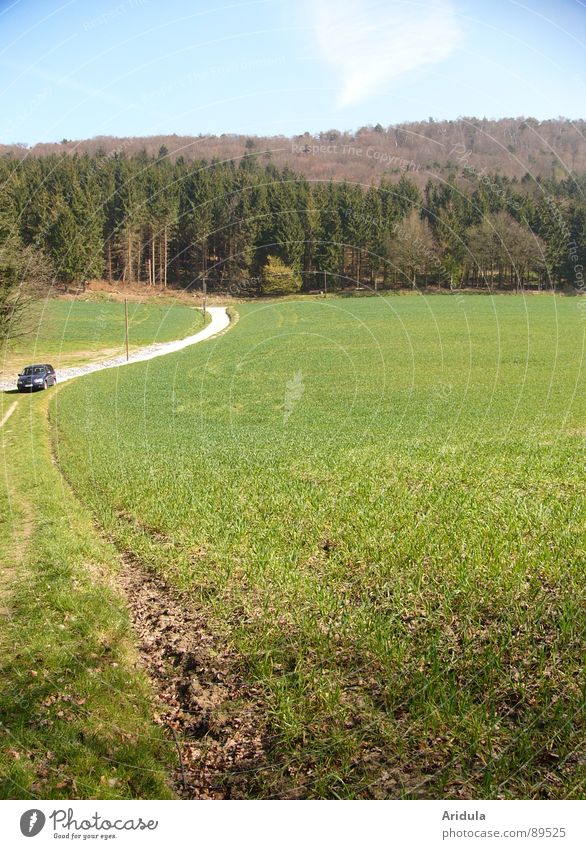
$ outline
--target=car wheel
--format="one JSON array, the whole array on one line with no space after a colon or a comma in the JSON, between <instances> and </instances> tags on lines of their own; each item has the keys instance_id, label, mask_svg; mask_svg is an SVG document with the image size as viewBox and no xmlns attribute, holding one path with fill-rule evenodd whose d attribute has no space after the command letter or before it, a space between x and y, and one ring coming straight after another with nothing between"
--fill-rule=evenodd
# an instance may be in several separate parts
<instances>
[{"instance_id":1,"label":"car wheel","mask_svg":"<svg viewBox=\"0 0 586 849\"><path fill-rule=\"evenodd\" d=\"M48 387L47 379L45 379L43 383L43 388L45 391Z\"/></svg>"}]
</instances>

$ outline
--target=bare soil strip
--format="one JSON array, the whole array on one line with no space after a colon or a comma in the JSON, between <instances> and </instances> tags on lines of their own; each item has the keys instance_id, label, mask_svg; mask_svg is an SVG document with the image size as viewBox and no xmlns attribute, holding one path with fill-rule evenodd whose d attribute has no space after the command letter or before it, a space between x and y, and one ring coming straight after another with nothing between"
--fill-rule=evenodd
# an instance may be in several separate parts
<instances>
[{"instance_id":1,"label":"bare soil strip","mask_svg":"<svg viewBox=\"0 0 586 849\"><path fill-rule=\"evenodd\" d=\"M147 569L129 552L123 554L124 565L120 579L139 641L138 650L146 672L152 682L159 701L156 721L170 730L178 745L180 761L173 777L176 791L181 797L193 799L243 799L259 795L259 777L267 767L266 756L268 741L265 717L259 691L246 683L236 667L235 659L206 626L204 615Z\"/></svg>"}]
</instances>

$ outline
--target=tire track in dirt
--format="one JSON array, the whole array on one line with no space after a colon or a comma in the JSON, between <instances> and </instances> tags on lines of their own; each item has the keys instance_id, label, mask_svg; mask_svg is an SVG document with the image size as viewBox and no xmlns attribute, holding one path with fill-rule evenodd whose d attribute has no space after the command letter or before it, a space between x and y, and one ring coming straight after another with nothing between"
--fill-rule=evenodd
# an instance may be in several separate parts
<instances>
[{"instance_id":1,"label":"tire track in dirt","mask_svg":"<svg viewBox=\"0 0 586 849\"><path fill-rule=\"evenodd\" d=\"M270 743L260 691L249 685L238 670L236 660L207 627L204 614L149 570L130 552L122 552L123 568L119 578L139 641L138 649L142 663L158 697L156 721L172 732L180 752L180 763L173 776L176 792L185 799L244 799L262 795L259 783L263 771L267 769L267 751Z\"/></svg>"}]
</instances>

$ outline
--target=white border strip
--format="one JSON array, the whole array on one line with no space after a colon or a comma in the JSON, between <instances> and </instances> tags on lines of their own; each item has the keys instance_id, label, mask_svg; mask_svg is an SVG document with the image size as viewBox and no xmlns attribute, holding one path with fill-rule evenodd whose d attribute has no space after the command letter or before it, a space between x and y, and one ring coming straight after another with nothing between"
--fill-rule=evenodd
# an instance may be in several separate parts
<instances>
[{"instance_id":1,"label":"white border strip","mask_svg":"<svg viewBox=\"0 0 586 849\"><path fill-rule=\"evenodd\" d=\"M7 421L15 410L17 406L18 401L14 401L12 405L9 408L0 422L0 428L2 428Z\"/></svg>"}]
</instances>

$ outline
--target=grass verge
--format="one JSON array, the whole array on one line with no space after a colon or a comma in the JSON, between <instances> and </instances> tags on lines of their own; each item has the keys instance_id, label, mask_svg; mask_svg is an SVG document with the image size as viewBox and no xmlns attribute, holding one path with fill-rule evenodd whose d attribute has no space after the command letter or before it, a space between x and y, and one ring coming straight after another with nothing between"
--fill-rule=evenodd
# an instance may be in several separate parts
<instances>
[{"instance_id":1,"label":"grass verge","mask_svg":"<svg viewBox=\"0 0 586 849\"><path fill-rule=\"evenodd\" d=\"M3 487L0 492L0 565L3 589L0 601L0 645L3 663L0 673L0 798L27 798L172 798L166 778L167 770L175 756L163 732L153 721L154 707L148 683L137 667L127 611L112 579L120 566L116 551L97 536L87 511L78 503L51 460L47 425L47 408L52 392L20 398L17 409L0 433ZM14 396L3 395L5 408Z\"/></svg>"}]
</instances>

